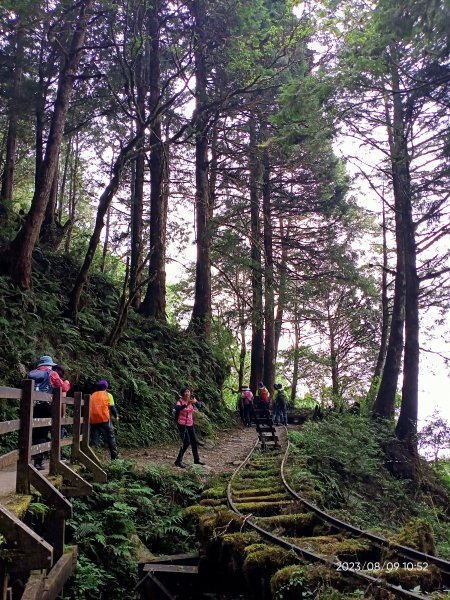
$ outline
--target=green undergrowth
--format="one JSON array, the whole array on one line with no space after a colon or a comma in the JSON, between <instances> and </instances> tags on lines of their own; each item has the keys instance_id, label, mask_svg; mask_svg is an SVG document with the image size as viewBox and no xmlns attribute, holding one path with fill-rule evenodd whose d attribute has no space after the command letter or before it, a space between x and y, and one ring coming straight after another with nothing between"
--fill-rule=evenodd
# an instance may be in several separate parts
<instances>
[{"instance_id":1,"label":"green undergrowth","mask_svg":"<svg viewBox=\"0 0 450 600\"><path fill-rule=\"evenodd\" d=\"M195 547L196 542L193 521L185 517L185 508L195 503L200 497L201 485L195 473L176 473L168 468L151 466L144 470L138 470L131 461L117 460L109 464L108 483L94 486L93 494L85 498L74 499L74 517L68 522L67 543L77 544L79 555L76 573L65 588L64 598L72 600L125 600L137 598L133 591L138 579L138 563L157 555L171 554L190 551Z\"/></svg>"},{"instance_id":2,"label":"green undergrowth","mask_svg":"<svg viewBox=\"0 0 450 600\"><path fill-rule=\"evenodd\" d=\"M121 419L117 431L119 445L139 447L174 439L178 434L175 428L171 410L183 385L189 385L206 407L199 419L198 430L205 436L231 420L230 413L222 400L221 389L228 372L228 366L218 344L205 342L173 325L162 325L130 309L127 327L115 348L108 346L106 340L115 322L119 301L119 293L113 282L102 274L92 274L83 295L78 323L64 316L64 310L78 267L77 262L68 255L44 254L35 264L32 290L23 292L11 285L8 279L0 276L0 385L18 387L28 371L35 367L39 355L48 354L65 366L74 391L92 392L98 379L107 379L118 406ZM14 417L17 402L1 403L0 421ZM13 446L16 439L5 441Z\"/></svg>"},{"instance_id":3,"label":"green undergrowth","mask_svg":"<svg viewBox=\"0 0 450 600\"><path fill-rule=\"evenodd\" d=\"M289 433L292 448L289 463L289 480L302 496L336 516L363 529L367 529L394 540L400 530L410 522L416 523L422 520L430 524L436 543L437 553L446 558L450 557L450 519L448 513L449 495L433 469L424 462L420 462L417 480L395 477L389 471L384 450L394 436L389 424L376 422L358 415L345 414L332 417L321 422L307 422L300 431ZM418 546L412 532L408 539L402 538L405 545Z\"/></svg>"}]
</instances>

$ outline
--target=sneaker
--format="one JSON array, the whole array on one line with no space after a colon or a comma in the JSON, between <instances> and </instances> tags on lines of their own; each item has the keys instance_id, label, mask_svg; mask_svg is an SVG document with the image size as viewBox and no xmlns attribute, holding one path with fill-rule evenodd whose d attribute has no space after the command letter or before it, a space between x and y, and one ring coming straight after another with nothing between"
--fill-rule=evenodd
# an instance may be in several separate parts
<instances>
[{"instance_id":1,"label":"sneaker","mask_svg":"<svg viewBox=\"0 0 450 600\"><path fill-rule=\"evenodd\" d=\"M180 468L186 468L186 465L181 462L176 461L174 464L176 464L174 465Z\"/></svg>"},{"instance_id":2,"label":"sneaker","mask_svg":"<svg viewBox=\"0 0 450 600\"><path fill-rule=\"evenodd\" d=\"M198 461L194 461L194 464L201 465L205 465L206 463L200 460L196 460Z\"/></svg>"}]
</instances>

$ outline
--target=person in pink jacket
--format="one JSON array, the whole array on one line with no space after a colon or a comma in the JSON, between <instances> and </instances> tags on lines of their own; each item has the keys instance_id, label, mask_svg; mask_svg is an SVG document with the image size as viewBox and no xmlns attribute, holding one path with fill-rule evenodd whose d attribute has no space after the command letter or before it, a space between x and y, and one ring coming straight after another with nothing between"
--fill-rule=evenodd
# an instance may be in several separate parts
<instances>
[{"instance_id":1,"label":"person in pink jacket","mask_svg":"<svg viewBox=\"0 0 450 600\"><path fill-rule=\"evenodd\" d=\"M198 452L198 446L194 426L194 407L200 408L202 405L192 396L189 387L186 387L181 390L181 395L175 407L177 425L181 436L182 444L176 460L175 465L181 468L187 467L182 461L183 456L188 447L191 446L195 464L205 465L205 463L200 460Z\"/></svg>"},{"instance_id":2,"label":"person in pink jacket","mask_svg":"<svg viewBox=\"0 0 450 600\"><path fill-rule=\"evenodd\" d=\"M28 378L33 379L35 383L35 390L51 394L54 388L60 387L63 393L70 389L70 383L67 379L63 380L57 372L51 368L57 365L50 356L46 355L40 357L37 368L28 373ZM33 408L33 418L51 418L51 404L47 401L37 401ZM50 431L50 427L38 427L33 429L32 434L32 441L33 445L45 443L48 441L48 435ZM44 470L43 460L44 458L44 453L39 453L34 456L34 467L38 470Z\"/></svg>"}]
</instances>

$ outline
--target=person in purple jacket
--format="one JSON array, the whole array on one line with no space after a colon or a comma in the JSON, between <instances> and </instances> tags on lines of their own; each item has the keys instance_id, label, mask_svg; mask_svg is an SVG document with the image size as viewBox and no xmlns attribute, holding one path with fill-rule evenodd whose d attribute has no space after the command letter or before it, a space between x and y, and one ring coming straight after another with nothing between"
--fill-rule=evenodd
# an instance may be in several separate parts
<instances>
[{"instance_id":1,"label":"person in purple jacket","mask_svg":"<svg viewBox=\"0 0 450 600\"><path fill-rule=\"evenodd\" d=\"M181 391L181 395L175 406L177 426L181 436L182 444L176 460L175 465L181 468L187 467L182 461L183 456L188 447L191 446L195 464L204 465L205 463L200 460L198 452L198 446L194 426L194 407L201 408L201 403L197 401L195 397L191 396L191 392L189 387L184 387Z\"/></svg>"}]
</instances>

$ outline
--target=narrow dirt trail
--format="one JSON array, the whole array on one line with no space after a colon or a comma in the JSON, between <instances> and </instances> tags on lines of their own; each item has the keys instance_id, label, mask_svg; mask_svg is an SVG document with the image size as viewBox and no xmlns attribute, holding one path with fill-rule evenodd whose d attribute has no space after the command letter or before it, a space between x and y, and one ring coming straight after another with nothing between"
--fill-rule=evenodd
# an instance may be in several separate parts
<instances>
[{"instance_id":1,"label":"narrow dirt trail","mask_svg":"<svg viewBox=\"0 0 450 600\"><path fill-rule=\"evenodd\" d=\"M206 440L204 446L199 448L200 459L207 464L201 468L208 475L213 475L231 471L247 456L257 440L257 434L255 428L238 427L227 429L218 432L215 440ZM137 449L119 448L120 457L132 459L141 467L152 465L164 465L179 470L174 463L180 447L180 442L173 443ZM190 469L193 465L193 456L189 447L182 460Z\"/></svg>"}]
</instances>

